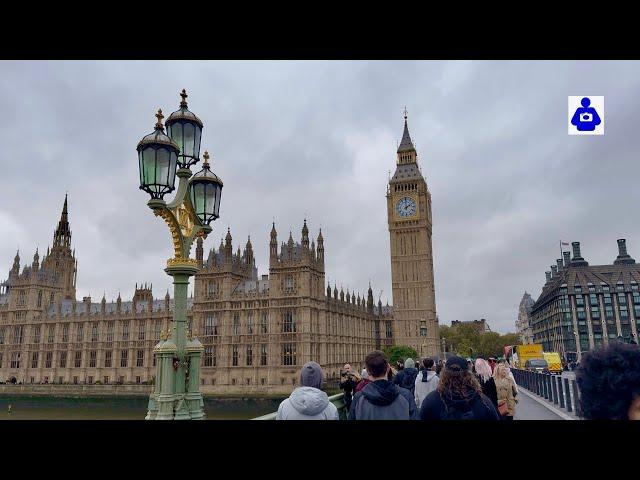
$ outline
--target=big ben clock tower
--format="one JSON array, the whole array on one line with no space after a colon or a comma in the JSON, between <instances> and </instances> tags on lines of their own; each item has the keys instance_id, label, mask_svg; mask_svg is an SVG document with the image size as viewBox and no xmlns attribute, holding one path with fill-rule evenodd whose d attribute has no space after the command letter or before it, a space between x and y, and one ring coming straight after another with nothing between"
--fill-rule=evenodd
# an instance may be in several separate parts
<instances>
[{"instance_id":1,"label":"big ben clock tower","mask_svg":"<svg viewBox=\"0 0 640 480\"><path fill-rule=\"evenodd\" d=\"M397 165L395 173L388 183L387 198L388 222L390 238L394 328L393 333L395 345L405 345L413 347L422 357L438 355L438 327L436 315L432 246L432 229L431 196L417 162L417 153L410 137L407 122L407 114L405 109L403 137L397 151Z\"/></svg>"}]
</instances>

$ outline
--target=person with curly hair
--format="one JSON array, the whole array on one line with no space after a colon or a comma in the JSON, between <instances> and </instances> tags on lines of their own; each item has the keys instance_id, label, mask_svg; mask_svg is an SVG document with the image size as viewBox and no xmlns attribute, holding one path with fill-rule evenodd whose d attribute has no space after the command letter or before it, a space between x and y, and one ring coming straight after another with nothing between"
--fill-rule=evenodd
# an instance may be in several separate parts
<instances>
[{"instance_id":1,"label":"person with curly hair","mask_svg":"<svg viewBox=\"0 0 640 480\"><path fill-rule=\"evenodd\" d=\"M580 365L576 371L576 379L580 392L580 400L581 414L585 419L596 420L640 420L640 347L636 345L617 342L611 342L608 347L590 351L583 355Z\"/></svg>"},{"instance_id":2,"label":"person with curly hair","mask_svg":"<svg viewBox=\"0 0 640 480\"><path fill-rule=\"evenodd\" d=\"M420 411L420 419L425 420L501 420L490 399L483 394L481 386L475 376L469 369L466 359L455 356L447 360L441 372L440 380L437 389L426 396L422 403Z\"/></svg>"}]
</instances>

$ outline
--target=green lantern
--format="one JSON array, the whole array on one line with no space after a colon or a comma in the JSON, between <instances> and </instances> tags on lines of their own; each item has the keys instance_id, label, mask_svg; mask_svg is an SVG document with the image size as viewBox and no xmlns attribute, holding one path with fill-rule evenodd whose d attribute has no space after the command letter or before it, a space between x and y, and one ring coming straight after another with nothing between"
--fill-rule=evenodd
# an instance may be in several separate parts
<instances>
[{"instance_id":1,"label":"green lantern","mask_svg":"<svg viewBox=\"0 0 640 480\"><path fill-rule=\"evenodd\" d=\"M180 109L170 114L166 121L167 133L180 149L178 161L181 168L188 168L199 161L201 138L203 123L194 113L188 110L186 99L188 96L184 88L181 93L182 100L180 104Z\"/></svg>"},{"instance_id":2,"label":"green lantern","mask_svg":"<svg viewBox=\"0 0 640 480\"><path fill-rule=\"evenodd\" d=\"M194 175L190 181L189 190L190 199L196 214L202 224L208 225L214 220L219 218L219 211L221 194L223 183L220 178L211 171L209 167L209 154L205 150L204 157L203 169Z\"/></svg>"},{"instance_id":3,"label":"green lantern","mask_svg":"<svg viewBox=\"0 0 640 480\"><path fill-rule=\"evenodd\" d=\"M165 194L172 192L175 188L175 181L177 161L179 150L178 146L164 133L164 128L162 124L163 112L159 109L156 115L157 119L154 132L145 136L138 144L137 148L139 160L140 188L150 194L152 199L162 199Z\"/></svg>"}]
</instances>

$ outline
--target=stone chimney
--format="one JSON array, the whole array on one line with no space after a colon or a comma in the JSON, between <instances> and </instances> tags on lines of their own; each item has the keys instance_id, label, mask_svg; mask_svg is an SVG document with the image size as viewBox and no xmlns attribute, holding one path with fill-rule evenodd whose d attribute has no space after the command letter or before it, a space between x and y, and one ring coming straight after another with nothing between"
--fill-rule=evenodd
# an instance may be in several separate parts
<instances>
[{"instance_id":1,"label":"stone chimney","mask_svg":"<svg viewBox=\"0 0 640 480\"><path fill-rule=\"evenodd\" d=\"M635 264L635 260L628 255L626 245L626 239L618 239L617 241L619 253L615 261L614 260L614 265L625 264Z\"/></svg>"},{"instance_id":2,"label":"stone chimney","mask_svg":"<svg viewBox=\"0 0 640 480\"><path fill-rule=\"evenodd\" d=\"M587 262L581 257L580 246L580 242L572 242L573 255L573 259L571 261L571 265L574 266L588 266L588 262Z\"/></svg>"},{"instance_id":3,"label":"stone chimney","mask_svg":"<svg viewBox=\"0 0 640 480\"><path fill-rule=\"evenodd\" d=\"M550 267L552 272L551 278L554 278L558 276L558 269L556 265L553 265Z\"/></svg>"},{"instance_id":4,"label":"stone chimney","mask_svg":"<svg viewBox=\"0 0 640 480\"><path fill-rule=\"evenodd\" d=\"M546 282L550 282L551 278L551 273L552 272L549 271L545 272L546 280Z\"/></svg>"},{"instance_id":5,"label":"stone chimney","mask_svg":"<svg viewBox=\"0 0 640 480\"><path fill-rule=\"evenodd\" d=\"M557 271L560 272L563 270L563 260L561 259L556 259L557 267Z\"/></svg>"},{"instance_id":6,"label":"stone chimney","mask_svg":"<svg viewBox=\"0 0 640 480\"><path fill-rule=\"evenodd\" d=\"M569 267L570 263L570 252L565 251L564 253L563 251L564 262L564 266L565 268Z\"/></svg>"}]
</instances>

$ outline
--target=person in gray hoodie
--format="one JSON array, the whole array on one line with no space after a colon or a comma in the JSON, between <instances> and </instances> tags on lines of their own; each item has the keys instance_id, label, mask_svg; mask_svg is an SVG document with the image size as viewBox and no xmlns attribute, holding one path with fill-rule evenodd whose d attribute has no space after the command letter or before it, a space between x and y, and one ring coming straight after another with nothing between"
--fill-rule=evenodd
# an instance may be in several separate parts
<instances>
[{"instance_id":1,"label":"person in gray hoodie","mask_svg":"<svg viewBox=\"0 0 640 480\"><path fill-rule=\"evenodd\" d=\"M336 406L330 402L326 393L321 390L323 378L322 370L319 364L315 362L307 362L302 368L300 378L300 386L291 393L290 397L282 401L277 411L276 420L339 420L339 415Z\"/></svg>"},{"instance_id":2,"label":"person in gray hoodie","mask_svg":"<svg viewBox=\"0 0 640 480\"><path fill-rule=\"evenodd\" d=\"M415 401L418 409L420 409L423 400L429 393L437 389L439 378L435 371L435 363L433 359L429 358L425 358L422 363L423 364L423 368L417 376L415 382Z\"/></svg>"},{"instance_id":3,"label":"person in gray hoodie","mask_svg":"<svg viewBox=\"0 0 640 480\"><path fill-rule=\"evenodd\" d=\"M348 418L350 420L408 420L417 418L417 409L411 392L394 384L387 379L390 368L389 362L382 351L372 351L366 358L366 366L371 382L354 396Z\"/></svg>"}]
</instances>

